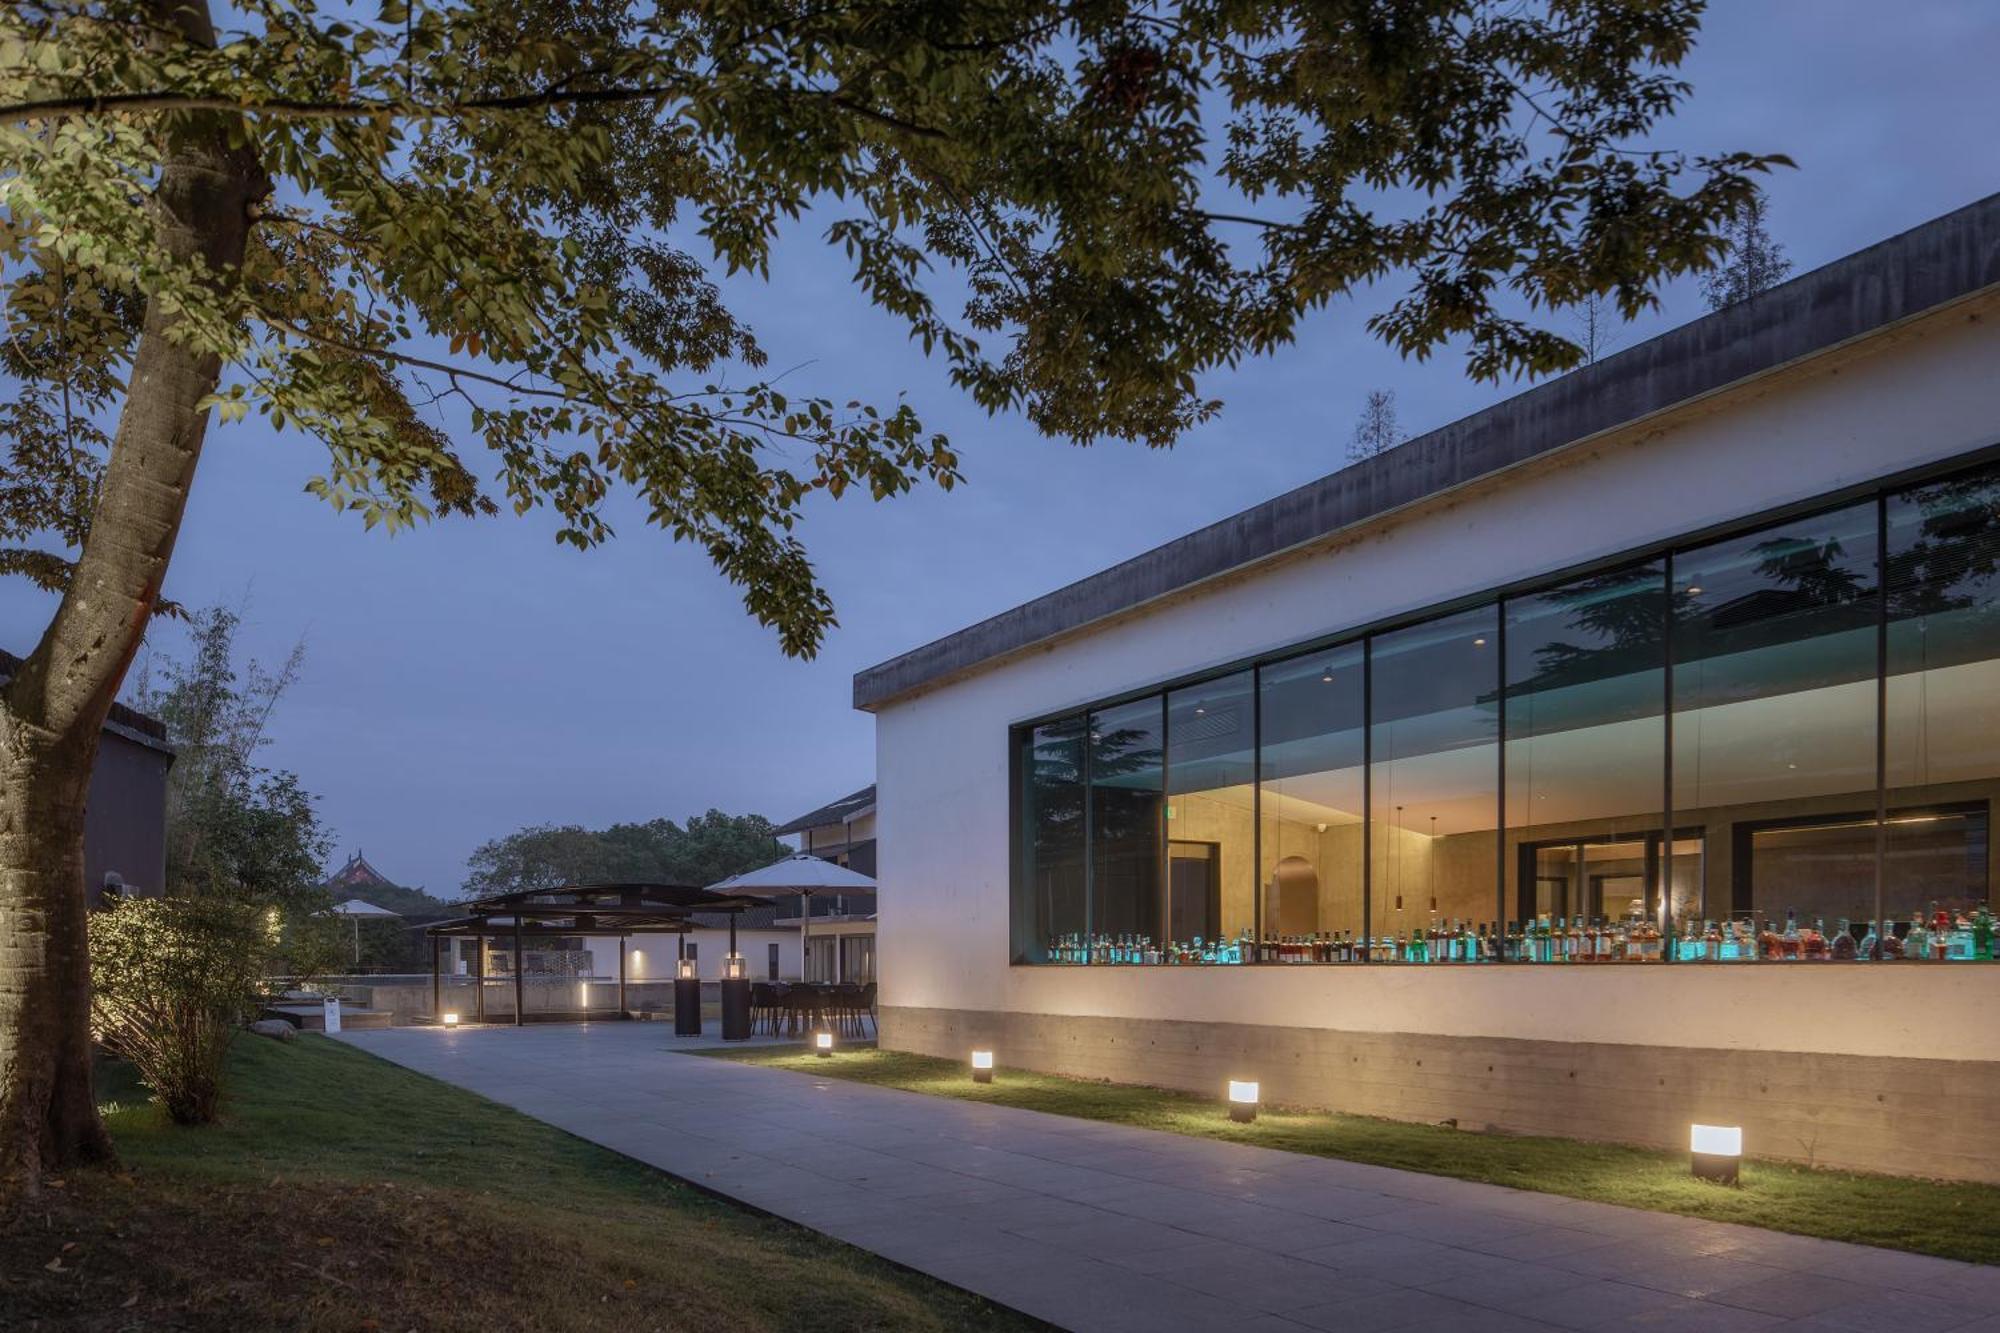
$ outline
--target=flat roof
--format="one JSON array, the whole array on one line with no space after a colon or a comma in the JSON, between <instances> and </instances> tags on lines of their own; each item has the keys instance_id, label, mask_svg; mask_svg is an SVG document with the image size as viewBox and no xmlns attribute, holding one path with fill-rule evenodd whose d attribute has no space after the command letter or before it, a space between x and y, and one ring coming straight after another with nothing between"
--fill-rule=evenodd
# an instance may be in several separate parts
<instances>
[{"instance_id":1,"label":"flat roof","mask_svg":"<svg viewBox=\"0 0 2000 1333\"><path fill-rule=\"evenodd\" d=\"M1995 194L1694 321L1052 592L854 675L853 706L866 712L994 661L1211 580L1243 571L1391 513L1764 375L2000 286L2000 194Z\"/></svg>"}]
</instances>

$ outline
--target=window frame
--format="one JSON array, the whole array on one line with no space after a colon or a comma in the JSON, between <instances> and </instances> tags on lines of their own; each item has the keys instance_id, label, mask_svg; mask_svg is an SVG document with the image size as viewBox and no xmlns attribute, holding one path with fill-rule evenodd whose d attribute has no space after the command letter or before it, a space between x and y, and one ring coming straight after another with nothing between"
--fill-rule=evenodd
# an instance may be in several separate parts
<instances>
[{"instance_id":1,"label":"window frame","mask_svg":"<svg viewBox=\"0 0 2000 1333\"><path fill-rule=\"evenodd\" d=\"M1887 532L1890 500L1918 487L2000 469L2000 442L1949 458L1701 527L1692 531L1257 652L1009 723L1010 909L1023 872L1022 739L1037 728L1077 719L1086 726L1083 771L1086 929L1092 928L1094 862L1089 733L1090 720L1102 712L1157 697L1161 711L1163 770L1168 739L1165 729L1170 694L1251 672L1253 708L1253 856L1261 874L1262 670L1307 655L1358 646L1364 670L1364 790L1373 786L1373 645L1377 637L1490 605L1497 625L1496 890L1498 922L1509 915L1506 766L1508 602L1543 594L1592 575L1651 561L1661 561L1667 588L1674 587L1676 555L1765 529L1870 503L1875 511L1875 677L1876 711L1875 816L1879 823L1890 816L1886 783L1890 554ZM1671 882L1673 846L1683 825L1674 808L1674 657L1671 632L1664 646L1662 771L1664 828L1675 828L1674 838L1663 838L1659 883ZM1373 855L1363 855L1364 927L1373 938ZM1011 931L1007 943L1009 966L1071 966L1020 958ZM1881 853L1877 850L1876 916L1883 911ZM1264 937L1262 889L1256 895L1256 936ZM1159 858L1164 869L1169 849L1163 826ZM1367 792L1363 826L1372 816L1372 791ZM1663 917L1669 895L1658 895ZM1671 631L1671 598L1664 612ZM1988 876L1988 902L1996 885Z\"/></svg>"}]
</instances>

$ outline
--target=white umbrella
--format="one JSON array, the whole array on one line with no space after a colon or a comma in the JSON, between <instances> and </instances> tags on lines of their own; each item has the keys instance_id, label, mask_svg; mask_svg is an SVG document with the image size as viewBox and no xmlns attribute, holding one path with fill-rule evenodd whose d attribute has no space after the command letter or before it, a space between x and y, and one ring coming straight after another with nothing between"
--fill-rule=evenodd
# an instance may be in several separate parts
<instances>
[{"instance_id":1,"label":"white umbrella","mask_svg":"<svg viewBox=\"0 0 2000 1333\"><path fill-rule=\"evenodd\" d=\"M708 887L711 891L749 897L776 898L798 894L801 899L802 973L809 956L810 926L810 898L816 894L876 891L875 879L807 852L798 852L763 867L731 876Z\"/></svg>"},{"instance_id":2,"label":"white umbrella","mask_svg":"<svg viewBox=\"0 0 2000 1333\"><path fill-rule=\"evenodd\" d=\"M355 897L336 905L331 910L336 915L349 917L353 923L355 964L359 965L360 958L358 929L360 918L398 918L401 914Z\"/></svg>"}]
</instances>

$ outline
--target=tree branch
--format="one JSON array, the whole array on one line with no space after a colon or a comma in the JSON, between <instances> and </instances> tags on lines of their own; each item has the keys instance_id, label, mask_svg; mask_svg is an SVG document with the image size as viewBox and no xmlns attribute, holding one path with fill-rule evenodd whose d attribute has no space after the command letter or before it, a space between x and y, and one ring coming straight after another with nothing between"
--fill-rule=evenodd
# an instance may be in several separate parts
<instances>
[{"instance_id":1,"label":"tree branch","mask_svg":"<svg viewBox=\"0 0 2000 1333\"><path fill-rule=\"evenodd\" d=\"M192 111L230 112L249 116L268 115L301 120L449 119L490 113L572 106L617 105L663 100L682 94L680 87L663 85L578 90L555 85L536 91L436 103L401 101L277 99L257 100L159 90L83 95L0 106L0 123L97 115L113 112L156 114ZM837 90L799 89L798 94L823 100L851 114L913 136L943 140L949 137L945 132L857 102Z\"/></svg>"}]
</instances>

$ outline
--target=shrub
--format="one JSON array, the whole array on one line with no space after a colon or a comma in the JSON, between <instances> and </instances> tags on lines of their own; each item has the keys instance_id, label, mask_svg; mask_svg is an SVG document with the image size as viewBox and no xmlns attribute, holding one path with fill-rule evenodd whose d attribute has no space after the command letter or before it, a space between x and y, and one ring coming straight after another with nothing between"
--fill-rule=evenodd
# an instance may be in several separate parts
<instances>
[{"instance_id":1,"label":"shrub","mask_svg":"<svg viewBox=\"0 0 2000 1333\"><path fill-rule=\"evenodd\" d=\"M129 1061L177 1124L202 1124L213 1120L218 1109L225 1056L230 1041L250 1013L269 936L261 913L252 906L216 900L160 898L114 901L90 920L93 1034L111 1052Z\"/></svg>"}]
</instances>

